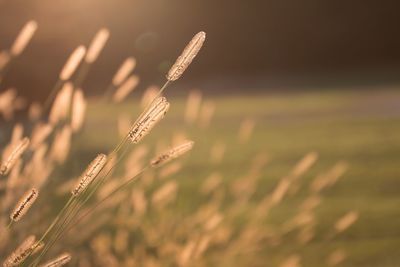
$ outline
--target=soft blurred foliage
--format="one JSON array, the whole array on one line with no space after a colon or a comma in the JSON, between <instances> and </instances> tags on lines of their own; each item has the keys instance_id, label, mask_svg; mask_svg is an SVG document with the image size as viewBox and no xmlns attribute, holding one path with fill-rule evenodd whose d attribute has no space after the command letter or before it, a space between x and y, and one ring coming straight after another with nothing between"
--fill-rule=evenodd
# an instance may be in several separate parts
<instances>
[{"instance_id":1,"label":"soft blurred foliage","mask_svg":"<svg viewBox=\"0 0 400 267\"><path fill-rule=\"evenodd\" d=\"M18 261L34 265L66 252L71 254L70 266L277 266L282 267L319 266L396 266L400 265L399 244L399 183L398 156L400 152L400 95L397 85L387 85L395 79L374 83L397 72L399 53L393 48L399 37L392 34L396 10L383 5L374 11L383 20L369 20L373 3L348 4L348 7L360 7L357 14L336 9L339 4L310 1L310 5L271 1L255 4L200 1L30 1L0 1L0 119L0 257L2 262ZM208 32L205 46L179 81L171 82L163 94L168 99L154 102L169 68L186 43L200 29ZM150 167L150 160L173 147L192 139L196 143L191 151L158 168ZM91 176L89 164L100 152L106 154L108 159L98 175ZM104 45L96 59L86 55L98 30ZM96 178L81 195L71 197L71 191L82 178ZM349 79L321 79L321 72L335 76L344 64ZM155 103L163 103L136 123L136 118ZM287 91L285 77L303 82ZM136 145L128 137L136 136L141 128L145 137ZM171 106L164 119L164 113L167 100ZM23 25L28 25L23 34L17 37ZM38 240L44 241L43 247L36 246ZM327 25L317 22L338 22Z\"/></svg>"}]
</instances>

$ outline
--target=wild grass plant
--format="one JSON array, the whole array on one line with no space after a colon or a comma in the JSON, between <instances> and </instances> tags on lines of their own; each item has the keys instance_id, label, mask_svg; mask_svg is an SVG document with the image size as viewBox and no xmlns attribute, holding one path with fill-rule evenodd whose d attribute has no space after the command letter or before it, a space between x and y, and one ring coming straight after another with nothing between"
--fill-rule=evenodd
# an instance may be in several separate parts
<instances>
[{"instance_id":1,"label":"wild grass plant","mask_svg":"<svg viewBox=\"0 0 400 267\"><path fill-rule=\"evenodd\" d=\"M180 185L175 177L184 163L182 156L197 147L184 131L176 133L171 140L160 140L159 146L153 147L145 144L145 137L158 130L156 126L166 115L171 104L165 96L165 90L182 76L202 47L206 36L203 31L195 35L166 74L166 83L159 88L149 87L142 96L143 111L132 123L125 117L118 118L121 140L112 151L99 151L84 171L61 183L54 176L69 159L72 143L84 125L88 102L84 95L83 82L111 35L107 29L101 29L88 47L81 45L74 50L61 70L57 81L44 103L27 103L14 88L6 89L0 96L0 111L4 120L13 125L9 140L2 150L0 190L1 203L0 232L0 255L3 259L3 266L62 266L69 263L74 266L244 266L270 266L270 263L260 263L257 256L270 248L276 249L285 242L295 242L300 246L307 245L316 236L317 226L315 210L322 202L323 191L336 183L346 170L347 165L340 162L331 169L317 176L309 186L307 195L290 217L278 227L269 222L270 212L299 191L302 176L316 163L319 155L315 152L307 153L278 183L272 191L255 203L253 199L269 157L262 151L253 157L250 166L241 166L247 174L233 181L224 181L224 174L216 171L229 149L223 141L211 145L209 163L217 169L206 177L196 193L204 200L188 212L183 212L173 207L179 193ZM139 77L133 73L137 61L129 56L117 71L101 98L94 101L111 102L114 106L124 101L140 82ZM216 107L214 103L203 99L200 91L194 90L189 93L184 119L187 126L205 132L211 126ZM7 73L9 65L23 53L37 29L37 23L31 20L21 31L11 48L0 52L0 79ZM336 221L325 237L327 243L355 223L360 214L352 210ZM258 128L253 117L238 123L237 146L245 146ZM325 264L332 266L340 264L347 256L345 251L339 248L328 253ZM302 254L290 253L278 265L284 267L301 266ZM26 110L26 121L14 123L15 111ZM62 199L61 206L55 198Z\"/></svg>"}]
</instances>

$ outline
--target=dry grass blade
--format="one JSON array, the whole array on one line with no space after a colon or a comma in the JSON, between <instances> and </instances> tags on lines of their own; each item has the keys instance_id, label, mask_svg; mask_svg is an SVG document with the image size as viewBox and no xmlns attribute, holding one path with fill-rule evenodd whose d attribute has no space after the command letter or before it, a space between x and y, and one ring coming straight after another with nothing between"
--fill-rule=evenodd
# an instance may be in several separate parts
<instances>
[{"instance_id":1,"label":"dry grass blade","mask_svg":"<svg viewBox=\"0 0 400 267\"><path fill-rule=\"evenodd\" d=\"M57 95L52 106L49 116L49 120L51 124L55 124L64 119L68 116L70 108L71 100L73 92L74 87L72 83L68 82L63 85L63 86Z\"/></svg>"},{"instance_id":2,"label":"dry grass blade","mask_svg":"<svg viewBox=\"0 0 400 267\"><path fill-rule=\"evenodd\" d=\"M340 218L335 224L335 228L337 232L343 232L356 222L359 216L358 212L356 211L350 211Z\"/></svg>"},{"instance_id":3,"label":"dry grass blade","mask_svg":"<svg viewBox=\"0 0 400 267\"><path fill-rule=\"evenodd\" d=\"M13 251L11 255L4 261L3 266L4 267L11 267L20 265L31 253L33 249L36 240L35 236L32 235L27 238L24 241L15 251Z\"/></svg>"},{"instance_id":4,"label":"dry grass blade","mask_svg":"<svg viewBox=\"0 0 400 267\"><path fill-rule=\"evenodd\" d=\"M32 121L38 120L42 114L42 107L38 102L34 102L29 106L28 115L29 119Z\"/></svg>"},{"instance_id":5,"label":"dry grass blade","mask_svg":"<svg viewBox=\"0 0 400 267\"><path fill-rule=\"evenodd\" d=\"M1 165L0 170L0 175L6 175L10 172L12 168L28 147L30 142L28 138L25 137L14 147L10 154L6 159Z\"/></svg>"},{"instance_id":6,"label":"dry grass blade","mask_svg":"<svg viewBox=\"0 0 400 267\"><path fill-rule=\"evenodd\" d=\"M37 241L32 247L32 250L31 255L34 255L41 251L44 247L45 243L41 241Z\"/></svg>"},{"instance_id":7,"label":"dry grass blade","mask_svg":"<svg viewBox=\"0 0 400 267\"><path fill-rule=\"evenodd\" d=\"M71 259L71 255L68 253L63 253L54 259L42 265L39 266L42 267L60 267L68 263Z\"/></svg>"},{"instance_id":8,"label":"dry grass blade","mask_svg":"<svg viewBox=\"0 0 400 267\"><path fill-rule=\"evenodd\" d=\"M188 123L193 123L196 119L198 115L200 108L202 99L202 95L200 91L196 90L192 90L194 91L191 91L188 97L186 105L185 117L185 121Z\"/></svg>"},{"instance_id":9,"label":"dry grass blade","mask_svg":"<svg viewBox=\"0 0 400 267\"><path fill-rule=\"evenodd\" d=\"M73 132L75 132L79 131L82 127L84 122L86 109L87 105L83 92L81 89L77 89L74 93L73 97L73 101L71 119L71 128Z\"/></svg>"},{"instance_id":10,"label":"dry grass blade","mask_svg":"<svg viewBox=\"0 0 400 267\"><path fill-rule=\"evenodd\" d=\"M17 92L15 88L9 88L0 94L0 114L7 120L9 120L13 118L13 116L15 109L14 103L17 98Z\"/></svg>"},{"instance_id":11,"label":"dry grass blade","mask_svg":"<svg viewBox=\"0 0 400 267\"><path fill-rule=\"evenodd\" d=\"M32 189L25 193L16 206L10 216L11 220L16 222L20 220L28 211L38 197L38 191L36 188L32 188Z\"/></svg>"},{"instance_id":12,"label":"dry grass blade","mask_svg":"<svg viewBox=\"0 0 400 267\"><path fill-rule=\"evenodd\" d=\"M341 249L337 249L331 253L328 257L327 260L327 264L330 266L335 266L343 262L346 258L346 252Z\"/></svg>"},{"instance_id":13,"label":"dry grass blade","mask_svg":"<svg viewBox=\"0 0 400 267\"><path fill-rule=\"evenodd\" d=\"M125 80L135 67L136 65L136 60L132 57L128 57L123 63L114 76L112 80L112 82L113 86L117 87L121 85L124 80Z\"/></svg>"},{"instance_id":14,"label":"dry grass blade","mask_svg":"<svg viewBox=\"0 0 400 267\"><path fill-rule=\"evenodd\" d=\"M139 119L138 122L133 125L128 135L132 143L138 143L143 137L147 135L150 131L165 115L169 108L169 103L165 97L158 97L153 103Z\"/></svg>"},{"instance_id":15,"label":"dry grass blade","mask_svg":"<svg viewBox=\"0 0 400 267\"><path fill-rule=\"evenodd\" d=\"M31 147L34 148L38 148L51 133L53 130L53 126L49 124L39 123L35 126L35 127L32 132L31 139Z\"/></svg>"},{"instance_id":16,"label":"dry grass blade","mask_svg":"<svg viewBox=\"0 0 400 267\"><path fill-rule=\"evenodd\" d=\"M177 158L184 154L193 148L194 142L192 141L188 141L171 149L161 154L155 158L150 162L151 166L156 167L160 166L168 162L173 159Z\"/></svg>"},{"instance_id":17,"label":"dry grass blade","mask_svg":"<svg viewBox=\"0 0 400 267\"><path fill-rule=\"evenodd\" d=\"M18 142L23 138L24 128L22 124L21 123L17 123L14 127L13 129L10 143L12 144L16 144Z\"/></svg>"},{"instance_id":18,"label":"dry grass blade","mask_svg":"<svg viewBox=\"0 0 400 267\"><path fill-rule=\"evenodd\" d=\"M11 58L11 57L8 51L1 51L0 54L0 71L8 64Z\"/></svg>"},{"instance_id":19,"label":"dry grass blade","mask_svg":"<svg viewBox=\"0 0 400 267\"><path fill-rule=\"evenodd\" d=\"M135 75L132 75L117 89L113 96L113 100L115 103L119 103L123 101L136 87L139 83L139 77Z\"/></svg>"},{"instance_id":20,"label":"dry grass blade","mask_svg":"<svg viewBox=\"0 0 400 267\"><path fill-rule=\"evenodd\" d=\"M170 181L166 183L153 193L151 201L152 201L152 204L158 208L162 208L166 206L169 203L173 201L176 197L177 192L178 188L178 185L176 181Z\"/></svg>"},{"instance_id":21,"label":"dry grass blade","mask_svg":"<svg viewBox=\"0 0 400 267\"><path fill-rule=\"evenodd\" d=\"M201 109L199 121L199 125L203 128L207 128L210 124L212 118L215 112L215 106L214 102L210 101L206 101L203 105Z\"/></svg>"},{"instance_id":22,"label":"dry grass blade","mask_svg":"<svg viewBox=\"0 0 400 267\"><path fill-rule=\"evenodd\" d=\"M102 28L95 36L93 40L88 49L87 53L85 57L85 62L90 63L88 64L94 63L97 59L100 53L104 47L109 37L110 33L108 29L104 28Z\"/></svg>"},{"instance_id":23,"label":"dry grass blade","mask_svg":"<svg viewBox=\"0 0 400 267\"><path fill-rule=\"evenodd\" d=\"M174 81L180 78L181 76L191 63L198 53L203 45L203 44L205 40L206 36L205 32L200 32L196 34L185 48L180 56L179 56L174 64L170 69L167 75L166 76L169 81Z\"/></svg>"},{"instance_id":24,"label":"dry grass blade","mask_svg":"<svg viewBox=\"0 0 400 267\"><path fill-rule=\"evenodd\" d=\"M68 59L61 72L60 71L59 79L63 81L69 80L78 67L78 66L82 60L85 55L86 51L85 47L81 45L75 49L71 55Z\"/></svg>"},{"instance_id":25,"label":"dry grass blade","mask_svg":"<svg viewBox=\"0 0 400 267\"><path fill-rule=\"evenodd\" d=\"M222 142L216 142L211 148L210 155L210 159L213 164L217 164L221 162L224 156L226 148L226 145Z\"/></svg>"},{"instance_id":26,"label":"dry grass blade","mask_svg":"<svg viewBox=\"0 0 400 267\"><path fill-rule=\"evenodd\" d=\"M141 100L141 106L145 108L146 107L156 98L160 89L158 86L152 85L147 88L143 94Z\"/></svg>"},{"instance_id":27,"label":"dry grass blade","mask_svg":"<svg viewBox=\"0 0 400 267\"><path fill-rule=\"evenodd\" d=\"M301 259L299 255L295 254L288 257L280 266L281 267L299 267L301 266L300 261L301 263Z\"/></svg>"},{"instance_id":28,"label":"dry grass blade","mask_svg":"<svg viewBox=\"0 0 400 267\"><path fill-rule=\"evenodd\" d=\"M50 159L60 164L64 162L66 159L69 153L71 146L72 131L69 125L65 125L60 131L56 133L50 151Z\"/></svg>"},{"instance_id":29,"label":"dry grass blade","mask_svg":"<svg viewBox=\"0 0 400 267\"><path fill-rule=\"evenodd\" d=\"M17 37L12 46L10 50L11 55L13 56L17 56L21 54L33 36L37 28L37 22L32 20L27 23L23 28L20 33Z\"/></svg>"},{"instance_id":30,"label":"dry grass blade","mask_svg":"<svg viewBox=\"0 0 400 267\"><path fill-rule=\"evenodd\" d=\"M291 173L291 178L294 179L299 177L308 171L316 161L318 158L318 154L315 152L311 152L307 154L296 164Z\"/></svg>"},{"instance_id":31,"label":"dry grass blade","mask_svg":"<svg viewBox=\"0 0 400 267\"><path fill-rule=\"evenodd\" d=\"M255 120L253 119L246 119L241 123L238 134L238 139L241 144L246 143L250 138L254 130L255 124Z\"/></svg>"},{"instance_id":32,"label":"dry grass blade","mask_svg":"<svg viewBox=\"0 0 400 267\"><path fill-rule=\"evenodd\" d=\"M72 195L77 196L83 192L87 187L97 176L103 168L105 165L107 161L107 156L104 154L99 154L89 165L85 171L80 178L74 189L72 191Z\"/></svg>"},{"instance_id":33,"label":"dry grass blade","mask_svg":"<svg viewBox=\"0 0 400 267\"><path fill-rule=\"evenodd\" d=\"M290 180L283 178L276 187L273 192L271 196L271 203L275 205L281 202L288 190L290 185Z\"/></svg>"}]
</instances>

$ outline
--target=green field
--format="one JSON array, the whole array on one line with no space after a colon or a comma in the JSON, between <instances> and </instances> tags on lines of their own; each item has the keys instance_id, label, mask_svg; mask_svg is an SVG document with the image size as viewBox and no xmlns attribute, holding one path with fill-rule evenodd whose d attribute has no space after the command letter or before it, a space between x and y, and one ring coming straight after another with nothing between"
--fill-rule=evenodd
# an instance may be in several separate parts
<instances>
[{"instance_id":1,"label":"green field","mask_svg":"<svg viewBox=\"0 0 400 267\"><path fill-rule=\"evenodd\" d=\"M215 169L223 173L224 181L228 182L238 178L246 172L253 156L259 152L264 152L271 158L265 169L256 194L251 200L255 202L273 189L279 179L289 173L294 164L307 152L316 151L319 155L318 161L302 179L304 186L322 171L327 170L340 160L349 163L349 169L337 184L325 191L322 205L317 210L318 220L317 235L308 245L300 246L294 242L284 242L280 247L263 249L263 257L254 261L257 266L274 266L287 256L296 253L302 255L302 266L325 266L324 262L327 254L335 248L343 248L348 254L348 258L339 266L385 266L400 266L400 111L400 91L388 89L377 90L333 90L261 94L249 96L233 96L210 98L217 104L216 112L209 129L202 129L196 126L189 126L183 122L185 98L171 98L171 109L164 121L143 141L147 143L153 143L161 139L168 143L174 132L182 130L196 142L195 149L187 160L178 178L182 185L176 206L184 211L201 202L193 193L204 178ZM139 105L136 100L116 106L92 103L89 107L87 124L84 131L76 140L73 147L73 154L80 153L85 160L76 159L66 168L72 172L80 168L96 153L110 150L118 141L116 117L121 114L128 114L133 118L138 115ZM360 214L359 222L330 242L325 241L324 233L328 231L336 219L349 210L358 210ZM285 201L270 214L271 224L285 221L297 207L298 201L304 197L305 190L301 190L298 194ZM254 118L257 122L254 134L249 143L240 146L237 141L237 132L241 121L249 117ZM209 147L216 142L225 142L227 147L223 163L216 165L209 164Z\"/></svg>"}]
</instances>

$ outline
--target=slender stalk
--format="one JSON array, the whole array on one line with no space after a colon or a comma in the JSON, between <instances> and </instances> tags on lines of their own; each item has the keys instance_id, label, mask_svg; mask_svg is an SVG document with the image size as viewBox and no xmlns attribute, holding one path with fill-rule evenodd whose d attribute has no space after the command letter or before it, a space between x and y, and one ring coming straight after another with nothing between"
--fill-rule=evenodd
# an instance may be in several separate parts
<instances>
[{"instance_id":1,"label":"slender stalk","mask_svg":"<svg viewBox=\"0 0 400 267\"><path fill-rule=\"evenodd\" d=\"M54 238L47 244L41 253L35 261L30 266L37 266L45 255L45 254L54 243L60 238L64 231L63 230L73 221L74 214L77 214L82 207L105 181L110 174L112 169L117 165L124 156L128 150L124 149L120 157L117 161L108 171L103 177L99 179L92 189L88 188L84 195L88 195L86 197L80 205L76 198L72 197L70 199L53 222L51 226L47 230L44 235L40 240L41 242L45 237L52 229L56 224L67 208L70 209L66 212L64 220L61 224L56 231ZM148 108L163 92L168 86L171 81L167 80L157 94L150 103L142 112L137 119L135 123L140 120ZM45 103L45 109L48 108L49 101L53 99L55 94L58 90L62 83L59 79L52 91L47 99ZM129 132L114 149L112 154L115 155L124 147L129 137ZM119 190L123 188L136 179L134 177L116 189ZM73 219L69 219L70 216ZM102 200L99 205L103 202ZM115 193L114 191L111 193ZM75 202L72 200L76 200ZM69 230L70 228L66 229Z\"/></svg>"},{"instance_id":2,"label":"slender stalk","mask_svg":"<svg viewBox=\"0 0 400 267\"><path fill-rule=\"evenodd\" d=\"M13 59L15 59L15 56L14 58L11 54L10 57L10 59L8 61L3 67L4 68L0 69L0 83L2 79L7 72L10 67L11 64Z\"/></svg>"},{"instance_id":3,"label":"slender stalk","mask_svg":"<svg viewBox=\"0 0 400 267\"><path fill-rule=\"evenodd\" d=\"M63 233L65 229L72 221L74 217L79 211L82 207L90 198L99 187L103 184L106 179L110 174L112 169L118 164L125 154L126 149L121 156L117 161L108 171L103 177L102 176L92 190L87 189L82 196L73 199L77 199L73 204L72 208L68 210L64 219L60 226L56 230L52 237L51 241L46 245L42 252L37 259L33 262L31 266L37 266L40 262L40 261L55 242L59 240ZM77 201L81 198L85 198L84 199L81 204Z\"/></svg>"},{"instance_id":4,"label":"slender stalk","mask_svg":"<svg viewBox=\"0 0 400 267\"><path fill-rule=\"evenodd\" d=\"M70 205L72 208L66 211L66 213L64 219L61 224L61 226L56 229L55 230L55 234L54 232L45 246L42 250L40 254L30 266L37 266L40 262L40 260L44 257L47 252L58 239L59 236L61 235L63 226L65 225L68 220L68 218L78 203L77 198L73 197L73 200L71 204Z\"/></svg>"},{"instance_id":5,"label":"slender stalk","mask_svg":"<svg viewBox=\"0 0 400 267\"><path fill-rule=\"evenodd\" d=\"M13 220L10 220L10 221L6 227L8 229L10 229L13 223Z\"/></svg>"},{"instance_id":6,"label":"slender stalk","mask_svg":"<svg viewBox=\"0 0 400 267\"><path fill-rule=\"evenodd\" d=\"M50 93L46 99L44 103L43 110L43 112L46 112L49 108L52 101L56 95L56 94L59 90L60 89L63 82L62 80L58 79L56 83L52 89Z\"/></svg>"},{"instance_id":7,"label":"slender stalk","mask_svg":"<svg viewBox=\"0 0 400 267\"><path fill-rule=\"evenodd\" d=\"M74 84L76 88L80 88L85 80L90 70L91 66L91 64L84 61L77 74L77 76L74 82Z\"/></svg>"},{"instance_id":8,"label":"slender stalk","mask_svg":"<svg viewBox=\"0 0 400 267\"><path fill-rule=\"evenodd\" d=\"M46 237L51 231L62 217L63 216L65 211L73 204L74 197L72 195L67 202L61 210L53 221L51 225L48 227L46 231L42 236L37 243L38 244L43 241ZM39 263L40 259L44 256L44 252L49 245L48 242L43 249L41 253L36 259L30 266L33 266L36 262Z\"/></svg>"},{"instance_id":9,"label":"slender stalk","mask_svg":"<svg viewBox=\"0 0 400 267\"><path fill-rule=\"evenodd\" d=\"M105 102L106 102L112 93L112 91L116 89L116 88L111 82L108 87L106 89L104 95L103 93L102 101Z\"/></svg>"},{"instance_id":10,"label":"slender stalk","mask_svg":"<svg viewBox=\"0 0 400 267\"><path fill-rule=\"evenodd\" d=\"M58 214L54 220L53 220L52 224L48 227L46 231L39 240L39 242L43 241L47 235L53 228L56 224L62 215L65 210L70 206L73 200L73 197L71 196L60 212Z\"/></svg>"},{"instance_id":11,"label":"slender stalk","mask_svg":"<svg viewBox=\"0 0 400 267\"><path fill-rule=\"evenodd\" d=\"M107 200L116 193L123 189L124 189L134 182L139 178L139 175L143 174L149 166L147 166L140 171L134 176L119 186L102 199L95 204L92 208L78 218L73 225L72 225L66 230L66 234L68 232L75 226L80 222L86 217L90 214L92 213L103 204Z\"/></svg>"}]
</instances>

